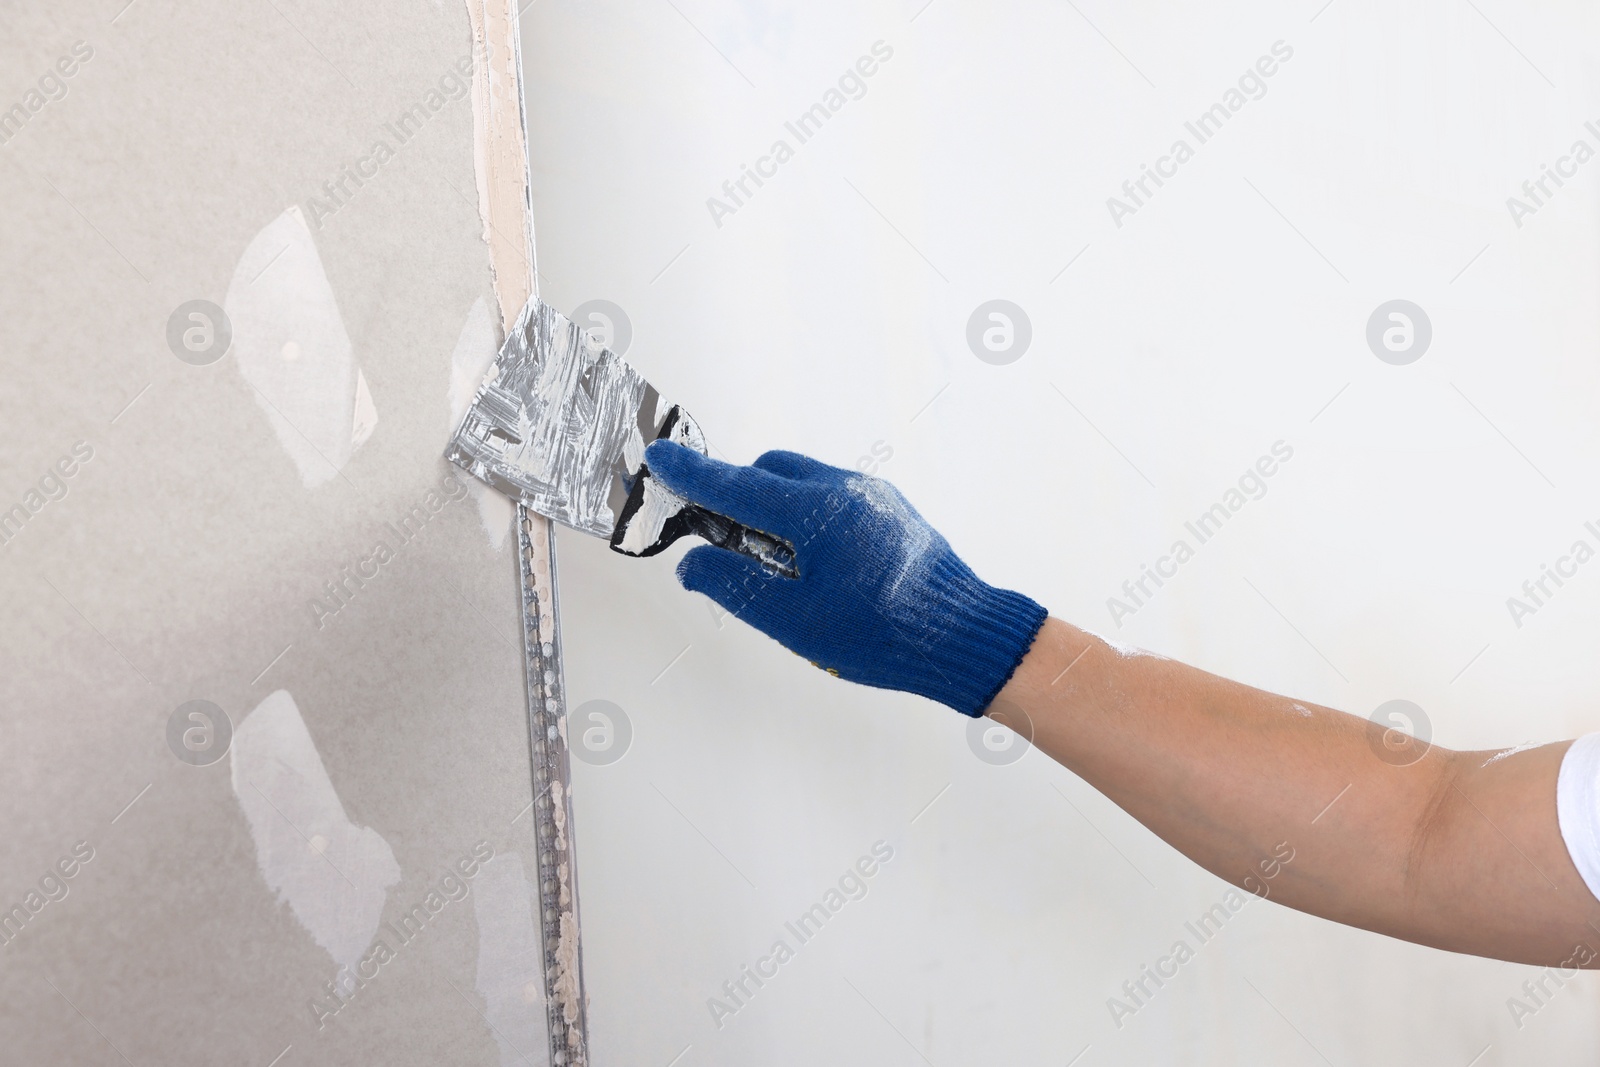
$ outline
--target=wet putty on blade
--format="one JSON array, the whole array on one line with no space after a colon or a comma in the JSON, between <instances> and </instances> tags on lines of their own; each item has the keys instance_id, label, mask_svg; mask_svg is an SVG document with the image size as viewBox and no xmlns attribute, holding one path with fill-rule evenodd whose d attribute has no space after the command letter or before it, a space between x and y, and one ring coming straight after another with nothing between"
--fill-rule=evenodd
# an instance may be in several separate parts
<instances>
[{"instance_id":1,"label":"wet putty on blade","mask_svg":"<svg viewBox=\"0 0 1600 1067\"><path fill-rule=\"evenodd\" d=\"M609 538L616 524L611 495L617 471L624 469L624 456L641 463L645 443L639 425L647 392L652 410L658 398L643 378L619 357L598 345L591 335L536 298L525 305L446 452L446 458L546 517L592 534Z\"/></svg>"},{"instance_id":2,"label":"wet putty on blade","mask_svg":"<svg viewBox=\"0 0 1600 1067\"><path fill-rule=\"evenodd\" d=\"M684 409L667 403L637 371L586 331L534 297L524 307L445 452L446 458L542 515L563 524L610 540L613 549L626 555L652 556L680 537L691 534L752 557L777 574L795 577L793 545L683 500L652 477L644 461L645 445L663 436L707 455L704 434Z\"/></svg>"}]
</instances>

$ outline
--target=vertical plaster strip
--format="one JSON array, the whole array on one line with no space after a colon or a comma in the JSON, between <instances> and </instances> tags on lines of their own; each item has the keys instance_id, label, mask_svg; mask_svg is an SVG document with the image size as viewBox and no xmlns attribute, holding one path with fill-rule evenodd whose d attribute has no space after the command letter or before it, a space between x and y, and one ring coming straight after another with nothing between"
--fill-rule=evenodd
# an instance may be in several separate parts
<instances>
[{"instance_id":1,"label":"vertical plaster strip","mask_svg":"<svg viewBox=\"0 0 1600 1067\"><path fill-rule=\"evenodd\" d=\"M541 949L551 1063L565 1067L588 1067L587 1004L583 986L567 738L557 612L553 530L547 520L517 505L518 573L521 581L537 865ZM474 38L475 73L473 83L476 165L479 200L503 334L509 330L537 288L517 0L466 0Z\"/></svg>"},{"instance_id":2,"label":"vertical plaster strip","mask_svg":"<svg viewBox=\"0 0 1600 1067\"><path fill-rule=\"evenodd\" d=\"M474 74L472 93L475 130L476 172L484 239L490 246L491 267L503 325L508 328L530 296L536 292L532 210L522 92L521 56L515 0L466 0L474 37Z\"/></svg>"}]
</instances>

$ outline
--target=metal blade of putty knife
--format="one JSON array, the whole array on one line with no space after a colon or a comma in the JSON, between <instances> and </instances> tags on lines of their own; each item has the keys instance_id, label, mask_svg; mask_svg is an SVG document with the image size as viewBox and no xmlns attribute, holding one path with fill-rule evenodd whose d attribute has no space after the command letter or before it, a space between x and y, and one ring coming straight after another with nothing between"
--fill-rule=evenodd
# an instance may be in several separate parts
<instances>
[{"instance_id":1,"label":"metal blade of putty knife","mask_svg":"<svg viewBox=\"0 0 1600 1067\"><path fill-rule=\"evenodd\" d=\"M609 539L613 549L626 555L651 556L689 533L751 557L778 575L796 577L793 544L686 501L653 478L644 462L644 447L658 438L670 439L707 455L706 439L695 421L680 406L668 404L637 371L580 327L534 296L524 307L445 452L444 457L535 511L563 525Z\"/></svg>"}]
</instances>

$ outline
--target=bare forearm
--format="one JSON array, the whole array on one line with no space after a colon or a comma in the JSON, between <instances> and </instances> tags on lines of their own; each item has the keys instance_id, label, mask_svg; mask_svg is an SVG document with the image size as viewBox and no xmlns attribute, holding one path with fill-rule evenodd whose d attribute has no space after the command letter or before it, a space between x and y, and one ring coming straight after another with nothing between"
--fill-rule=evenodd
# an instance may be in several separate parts
<instances>
[{"instance_id":1,"label":"bare forearm","mask_svg":"<svg viewBox=\"0 0 1600 1067\"><path fill-rule=\"evenodd\" d=\"M989 714L1001 720L1025 711L1036 746L1092 784L1173 846L1221 878L1300 910L1436 947L1528 962L1555 964L1570 960L1577 945L1600 946L1599 908L1567 856L1555 812L1556 778L1565 744L1505 756L1385 743L1382 729L1364 719L1257 690L1160 657L1124 654L1094 636L1051 618Z\"/></svg>"}]
</instances>

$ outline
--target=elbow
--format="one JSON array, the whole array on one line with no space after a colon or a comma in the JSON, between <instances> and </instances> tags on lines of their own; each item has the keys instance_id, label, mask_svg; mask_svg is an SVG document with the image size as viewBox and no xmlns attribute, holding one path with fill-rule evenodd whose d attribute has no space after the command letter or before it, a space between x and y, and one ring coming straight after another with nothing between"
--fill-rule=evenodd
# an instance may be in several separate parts
<instances>
[{"instance_id":1,"label":"elbow","mask_svg":"<svg viewBox=\"0 0 1600 1067\"><path fill-rule=\"evenodd\" d=\"M1462 806L1472 803L1458 787L1464 768L1462 754L1436 746L1428 746L1422 757L1410 766L1395 768L1396 773L1416 775L1416 781L1411 784L1412 801L1403 808L1409 815L1401 874L1403 899L1412 909L1421 903L1424 886L1429 883L1428 866L1450 835L1450 827L1457 823Z\"/></svg>"}]
</instances>

